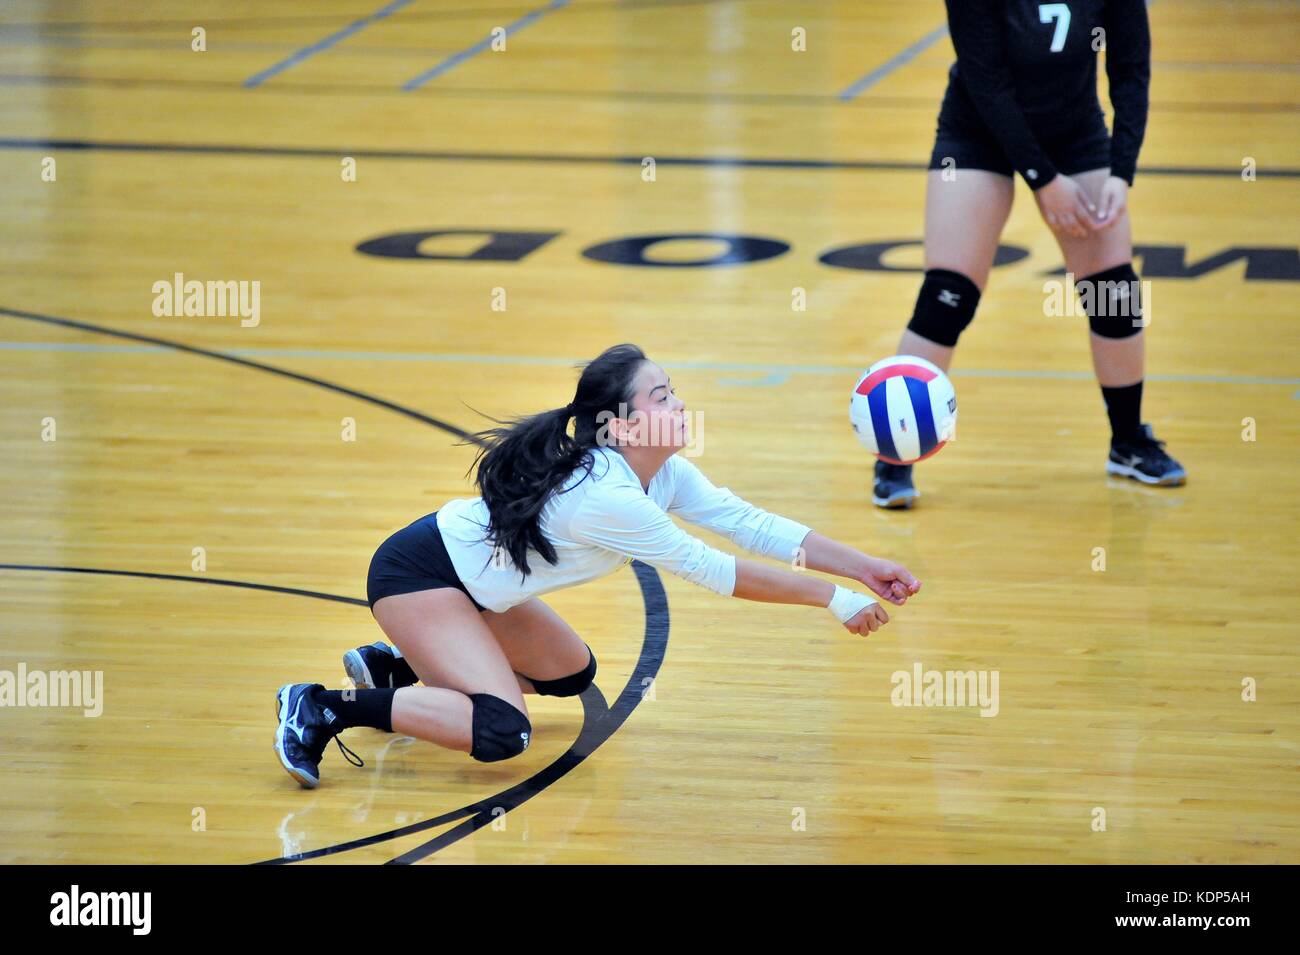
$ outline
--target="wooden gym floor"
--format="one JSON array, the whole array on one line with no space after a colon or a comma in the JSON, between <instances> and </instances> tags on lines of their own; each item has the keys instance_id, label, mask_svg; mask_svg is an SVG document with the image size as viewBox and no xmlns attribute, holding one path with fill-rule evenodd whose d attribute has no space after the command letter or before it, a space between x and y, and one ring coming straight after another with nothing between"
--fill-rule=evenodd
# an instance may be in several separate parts
<instances>
[{"instance_id":1,"label":"wooden gym floor","mask_svg":"<svg viewBox=\"0 0 1300 955\"><path fill-rule=\"evenodd\" d=\"M1138 245L1171 247L1153 280L1146 415L1190 473L1185 489L1155 490L1105 479L1106 423L1089 364L1084 319L1043 317L1043 280L1061 261L1022 184L1003 242L1028 254L997 269L953 369L962 410L960 438L919 469L920 507L887 515L869 505L870 462L847 427L847 396L859 370L892 352L919 285L917 245L889 250L878 270L832 267L818 257L843 246L920 240L927 154L951 53L940 2L408 2L44 4L19 0L0 13L0 616L0 671L102 671L102 716L67 708L0 708L0 862L252 862L1298 862L1300 858L1297 470L1300 429L1296 318L1300 33L1289 3L1155 2L1151 122L1131 203ZM320 789L301 791L271 753L274 690L288 680L342 685L341 652L381 636L362 599L370 554L388 533L470 490L459 432L568 401L577 363L622 340L645 347L705 423L699 466L720 486L859 548L905 561L926 588L873 639L850 637L822 611L727 600L644 566L547 598L596 649L599 692L580 699L529 698L536 739L524 757L498 765L365 729L344 737L368 764L358 770L327 750ZM734 233L787 243L784 254L746 265L670 268L596 261L583 250L629 236ZM356 248L384 235L455 229L555 233L516 261L379 257ZM892 705L892 674L916 667L998 673L999 711ZM260 283L260 318L155 316L153 284L184 278ZM717 240L663 242L646 257L677 262L718 254ZM420 248L456 257L479 243L453 235ZM506 50L490 49L491 28L506 27Z\"/></svg>"}]
</instances>

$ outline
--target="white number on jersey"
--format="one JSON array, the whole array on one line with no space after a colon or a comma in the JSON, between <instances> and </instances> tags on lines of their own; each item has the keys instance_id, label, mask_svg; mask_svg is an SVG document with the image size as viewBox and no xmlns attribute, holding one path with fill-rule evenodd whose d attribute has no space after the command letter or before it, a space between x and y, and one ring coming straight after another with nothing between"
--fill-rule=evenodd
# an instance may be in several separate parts
<instances>
[{"instance_id":1,"label":"white number on jersey","mask_svg":"<svg viewBox=\"0 0 1300 955\"><path fill-rule=\"evenodd\" d=\"M1064 48L1066 36L1068 32L1071 17L1069 8L1066 3L1048 3L1039 5L1040 23L1048 23L1055 19L1056 23L1050 50L1054 52L1059 52Z\"/></svg>"}]
</instances>

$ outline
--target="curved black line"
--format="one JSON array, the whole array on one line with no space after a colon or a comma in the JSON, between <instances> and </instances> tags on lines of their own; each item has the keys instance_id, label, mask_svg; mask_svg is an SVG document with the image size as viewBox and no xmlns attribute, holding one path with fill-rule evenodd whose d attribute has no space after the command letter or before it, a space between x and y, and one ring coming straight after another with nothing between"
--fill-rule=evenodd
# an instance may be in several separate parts
<instances>
[{"instance_id":1,"label":"curved black line","mask_svg":"<svg viewBox=\"0 0 1300 955\"><path fill-rule=\"evenodd\" d=\"M302 589L217 578L110 569L0 563L0 570L23 570L113 575L192 582L227 586L304 596L368 607L368 600Z\"/></svg>"},{"instance_id":2,"label":"curved black line","mask_svg":"<svg viewBox=\"0 0 1300 955\"><path fill-rule=\"evenodd\" d=\"M176 154L328 158L336 161L342 156L376 159L471 162L475 161L603 165L642 165L645 156L592 155L549 153L498 153L463 151L379 150L371 149L166 143L113 142L65 139L0 138L0 149L74 150L131 153L171 153ZM927 163L911 161L868 161L696 156L655 156L657 165L664 166L822 170L924 171L928 169ZM1138 166L1141 175L1240 177L1241 168L1150 166ZM1257 178L1300 178L1300 168L1261 168L1256 171Z\"/></svg>"},{"instance_id":3,"label":"curved black line","mask_svg":"<svg viewBox=\"0 0 1300 955\"><path fill-rule=\"evenodd\" d=\"M643 696L645 689L656 677L666 652L669 628L669 616L666 593L657 572L637 559L631 564L641 587L646 609L645 633L640 658L627 683L612 707L597 710L591 691L599 692L593 684L582 696L585 717L583 728L574 744L560 757L532 778L492 797L496 801L486 807L481 801L474 816L447 832L390 860L389 864L409 864L426 857L491 822L496 808L508 812L539 793L578 765L621 727Z\"/></svg>"},{"instance_id":4,"label":"curved black line","mask_svg":"<svg viewBox=\"0 0 1300 955\"><path fill-rule=\"evenodd\" d=\"M1 315L75 328L86 331L165 347L201 356L225 361L307 383L385 408L463 438L470 437L469 433L445 422L389 401L311 376L233 355L162 338L114 329L74 320L0 307Z\"/></svg>"},{"instance_id":5,"label":"curved black line","mask_svg":"<svg viewBox=\"0 0 1300 955\"><path fill-rule=\"evenodd\" d=\"M386 832L330 847L265 861L260 864L281 864L317 858L417 833L463 818L461 824L391 860L387 864L408 864L426 857L491 823L498 814L509 812L540 793L580 764L624 723L643 695L645 686L656 677L666 650L670 622L666 595L657 571L638 560L634 560L631 565L638 579L646 607L646 618L642 649L637 664L612 708L608 706L599 689L593 683L580 697L584 710L584 724L575 742L554 761L529 778L499 793L436 817Z\"/></svg>"},{"instance_id":6,"label":"curved black line","mask_svg":"<svg viewBox=\"0 0 1300 955\"><path fill-rule=\"evenodd\" d=\"M491 823L493 809L511 810L541 792L584 760L623 724L639 702L646 679L653 680L663 662L669 630L669 617L666 595L656 570L636 559L631 565L639 581L645 603L645 631L638 663L612 709L607 706L599 688L593 683L581 696L585 722L576 742L552 763L527 780L486 799L420 823L365 838L264 862L268 864L286 864L375 844L469 815L467 822L389 862L398 864L423 858ZM447 423L389 401L328 381L225 353L164 339L53 316L0 307L0 315L57 325L153 344L200 356L218 359L311 384L382 407L478 443L469 433ZM292 594L368 606L368 601L305 590L231 580L145 572L19 564L0 564L0 569L93 573L216 584Z\"/></svg>"}]
</instances>

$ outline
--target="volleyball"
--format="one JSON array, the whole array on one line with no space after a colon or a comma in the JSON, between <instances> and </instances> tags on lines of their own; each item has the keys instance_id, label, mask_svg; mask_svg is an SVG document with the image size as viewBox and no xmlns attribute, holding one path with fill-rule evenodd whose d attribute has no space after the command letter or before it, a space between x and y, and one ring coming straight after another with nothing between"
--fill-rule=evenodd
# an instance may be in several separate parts
<instances>
[{"instance_id":1,"label":"volleyball","mask_svg":"<svg viewBox=\"0 0 1300 955\"><path fill-rule=\"evenodd\" d=\"M891 464L910 464L932 456L955 436L957 409L955 391L949 377L934 364L918 356L894 356L875 363L858 378L851 395L850 420L859 442L878 458Z\"/></svg>"}]
</instances>

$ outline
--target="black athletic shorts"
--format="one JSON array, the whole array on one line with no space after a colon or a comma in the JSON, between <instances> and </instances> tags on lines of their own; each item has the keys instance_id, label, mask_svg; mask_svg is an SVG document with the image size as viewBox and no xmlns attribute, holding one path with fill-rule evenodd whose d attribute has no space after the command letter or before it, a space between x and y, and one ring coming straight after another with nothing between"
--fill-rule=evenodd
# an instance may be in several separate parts
<instances>
[{"instance_id":1,"label":"black athletic shorts","mask_svg":"<svg viewBox=\"0 0 1300 955\"><path fill-rule=\"evenodd\" d=\"M372 610L375 602L382 597L424 590L452 587L463 591L480 612L486 609L473 598L459 577L452 563L437 525L436 511L415 521L388 537L377 549L370 564L367 583L368 601Z\"/></svg>"},{"instance_id":2,"label":"black athletic shorts","mask_svg":"<svg viewBox=\"0 0 1300 955\"><path fill-rule=\"evenodd\" d=\"M942 170L946 168L987 170L1011 177L1016 173L1013 164L1003 151L991 132L971 107L962 107L946 101L940 113L934 146L928 168L932 170ZM1110 167L1110 138L1103 115L1099 111L1094 114L1085 115L1063 132L1051 134L1035 133L1040 145L1060 174L1072 176L1085 171ZM945 167L944 159L952 160Z\"/></svg>"}]
</instances>

